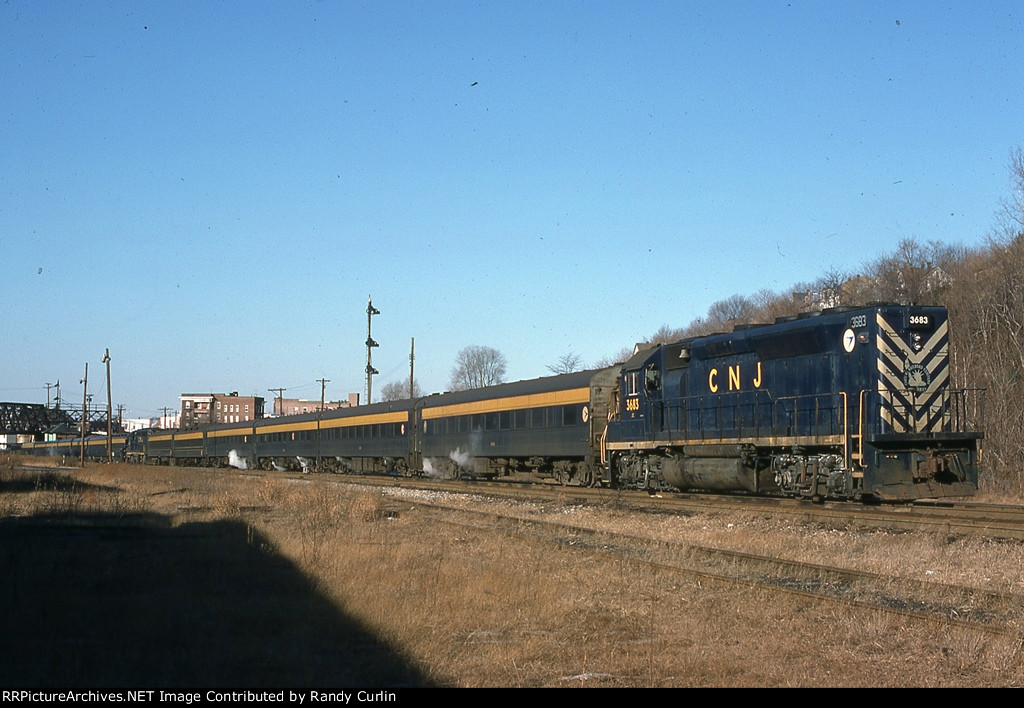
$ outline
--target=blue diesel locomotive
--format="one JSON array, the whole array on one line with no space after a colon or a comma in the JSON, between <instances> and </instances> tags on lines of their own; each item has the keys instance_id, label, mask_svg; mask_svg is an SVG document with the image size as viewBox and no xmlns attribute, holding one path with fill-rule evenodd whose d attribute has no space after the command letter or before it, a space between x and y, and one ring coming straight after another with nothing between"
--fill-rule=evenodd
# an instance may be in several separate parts
<instances>
[{"instance_id":1,"label":"blue diesel locomotive","mask_svg":"<svg viewBox=\"0 0 1024 708\"><path fill-rule=\"evenodd\" d=\"M883 305L856 309L834 309L781 319L772 325L743 327L733 332L685 340L638 353L622 367L616 415L608 424L606 483L620 486L778 493L820 498L868 498L896 500L973 494L977 487L982 400L950 385L948 312L942 307Z\"/></svg>"}]
</instances>

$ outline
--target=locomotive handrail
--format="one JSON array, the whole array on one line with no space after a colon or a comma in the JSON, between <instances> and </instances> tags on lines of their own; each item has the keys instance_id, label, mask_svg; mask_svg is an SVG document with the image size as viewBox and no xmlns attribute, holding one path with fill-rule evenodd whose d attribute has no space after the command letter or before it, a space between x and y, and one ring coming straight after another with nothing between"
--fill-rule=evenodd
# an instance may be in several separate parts
<instances>
[{"instance_id":1,"label":"locomotive handrail","mask_svg":"<svg viewBox=\"0 0 1024 708\"><path fill-rule=\"evenodd\" d=\"M773 398L769 391L758 391L754 396L742 398L704 395L647 401L646 412L654 434L691 433L704 440L722 440L726 438L748 436L758 437L767 436L783 437L807 435L843 435L849 437L848 413L836 394L828 393Z\"/></svg>"},{"instance_id":2,"label":"locomotive handrail","mask_svg":"<svg viewBox=\"0 0 1024 708\"><path fill-rule=\"evenodd\" d=\"M844 390L837 393L842 399L843 429L842 435L844 460L848 466L851 460L851 442L849 432L849 423L848 410L849 402L847 394Z\"/></svg>"},{"instance_id":3,"label":"locomotive handrail","mask_svg":"<svg viewBox=\"0 0 1024 708\"><path fill-rule=\"evenodd\" d=\"M860 392L860 427L862 438L866 434L900 434L904 433L939 434L975 432L982 429L984 421L984 389L946 389L933 393L902 389L865 389ZM971 393L981 393L976 402L968 400ZM970 408L974 408L974 416Z\"/></svg>"},{"instance_id":4,"label":"locomotive handrail","mask_svg":"<svg viewBox=\"0 0 1024 708\"><path fill-rule=\"evenodd\" d=\"M857 462L864 468L864 447L865 421L867 409L866 400L867 390L862 389L859 394L858 429L858 435L860 448Z\"/></svg>"},{"instance_id":5,"label":"locomotive handrail","mask_svg":"<svg viewBox=\"0 0 1024 708\"><path fill-rule=\"evenodd\" d=\"M646 412L653 434L685 433L706 440L721 440L734 437L777 437L838 435L842 437L844 454L851 464L863 465L863 445L867 435L874 433L930 432L959 433L980 429L979 415L983 416L983 396L973 402L974 414L968 401L968 394L981 389L962 389L942 391L936 399L925 404L918 404L913 391L861 389L854 400L852 392L840 391L816 394L773 397L766 391L758 391L752 396L737 397L704 395L651 400L647 402ZM880 412L882 393L898 395L884 404L890 412L888 420ZM911 421L906 424L893 423L894 419Z\"/></svg>"}]
</instances>

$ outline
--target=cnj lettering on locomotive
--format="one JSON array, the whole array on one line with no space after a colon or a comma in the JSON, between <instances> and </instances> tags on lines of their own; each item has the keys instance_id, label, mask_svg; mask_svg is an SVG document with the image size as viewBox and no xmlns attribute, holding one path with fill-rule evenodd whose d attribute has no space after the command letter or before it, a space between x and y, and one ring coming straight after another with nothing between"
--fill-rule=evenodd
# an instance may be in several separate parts
<instances>
[{"instance_id":1,"label":"cnj lettering on locomotive","mask_svg":"<svg viewBox=\"0 0 1024 708\"><path fill-rule=\"evenodd\" d=\"M734 391L742 389L743 377L742 364L728 365L723 376L727 382L727 391ZM713 393L718 393L723 384L719 380L720 373L718 368L713 368L709 371L708 378L708 388ZM763 381L761 362L757 362L753 367L754 371L753 376L749 375L750 367L747 367L750 385L754 388L761 388Z\"/></svg>"}]
</instances>

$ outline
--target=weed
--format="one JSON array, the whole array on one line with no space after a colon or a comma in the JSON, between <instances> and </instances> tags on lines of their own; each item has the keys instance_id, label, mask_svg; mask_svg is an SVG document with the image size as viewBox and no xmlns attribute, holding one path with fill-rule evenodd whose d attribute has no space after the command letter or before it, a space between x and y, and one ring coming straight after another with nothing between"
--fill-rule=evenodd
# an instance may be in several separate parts
<instances>
[{"instance_id":1,"label":"weed","mask_svg":"<svg viewBox=\"0 0 1024 708\"><path fill-rule=\"evenodd\" d=\"M384 518L388 515L385 510L384 499L380 494L366 493L358 493L353 496L349 503L349 510L348 517L351 522L370 522L379 520Z\"/></svg>"}]
</instances>

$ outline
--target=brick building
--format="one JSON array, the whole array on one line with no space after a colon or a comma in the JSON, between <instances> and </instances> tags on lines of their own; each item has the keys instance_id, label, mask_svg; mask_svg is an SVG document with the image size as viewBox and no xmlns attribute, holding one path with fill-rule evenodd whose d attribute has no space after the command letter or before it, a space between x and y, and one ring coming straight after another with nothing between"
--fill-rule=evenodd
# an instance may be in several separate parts
<instances>
[{"instance_id":1,"label":"brick building","mask_svg":"<svg viewBox=\"0 0 1024 708\"><path fill-rule=\"evenodd\" d=\"M300 414L319 411L322 407L319 400L308 400L288 398L273 398L273 416ZM346 401L326 401L322 409L327 410L359 406L359 393L351 393Z\"/></svg>"},{"instance_id":2,"label":"brick building","mask_svg":"<svg viewBox=\"0 0 1024 708\"><path fill-rule=\"evenodd\" d=\"M256 396L239 396L237 392L226 394L205 393L201 394L184 394L180 396L181 406L180 429L187 429L209 424L242 422L264 418L264 398Z\"/></svg>"}]
</instances>

